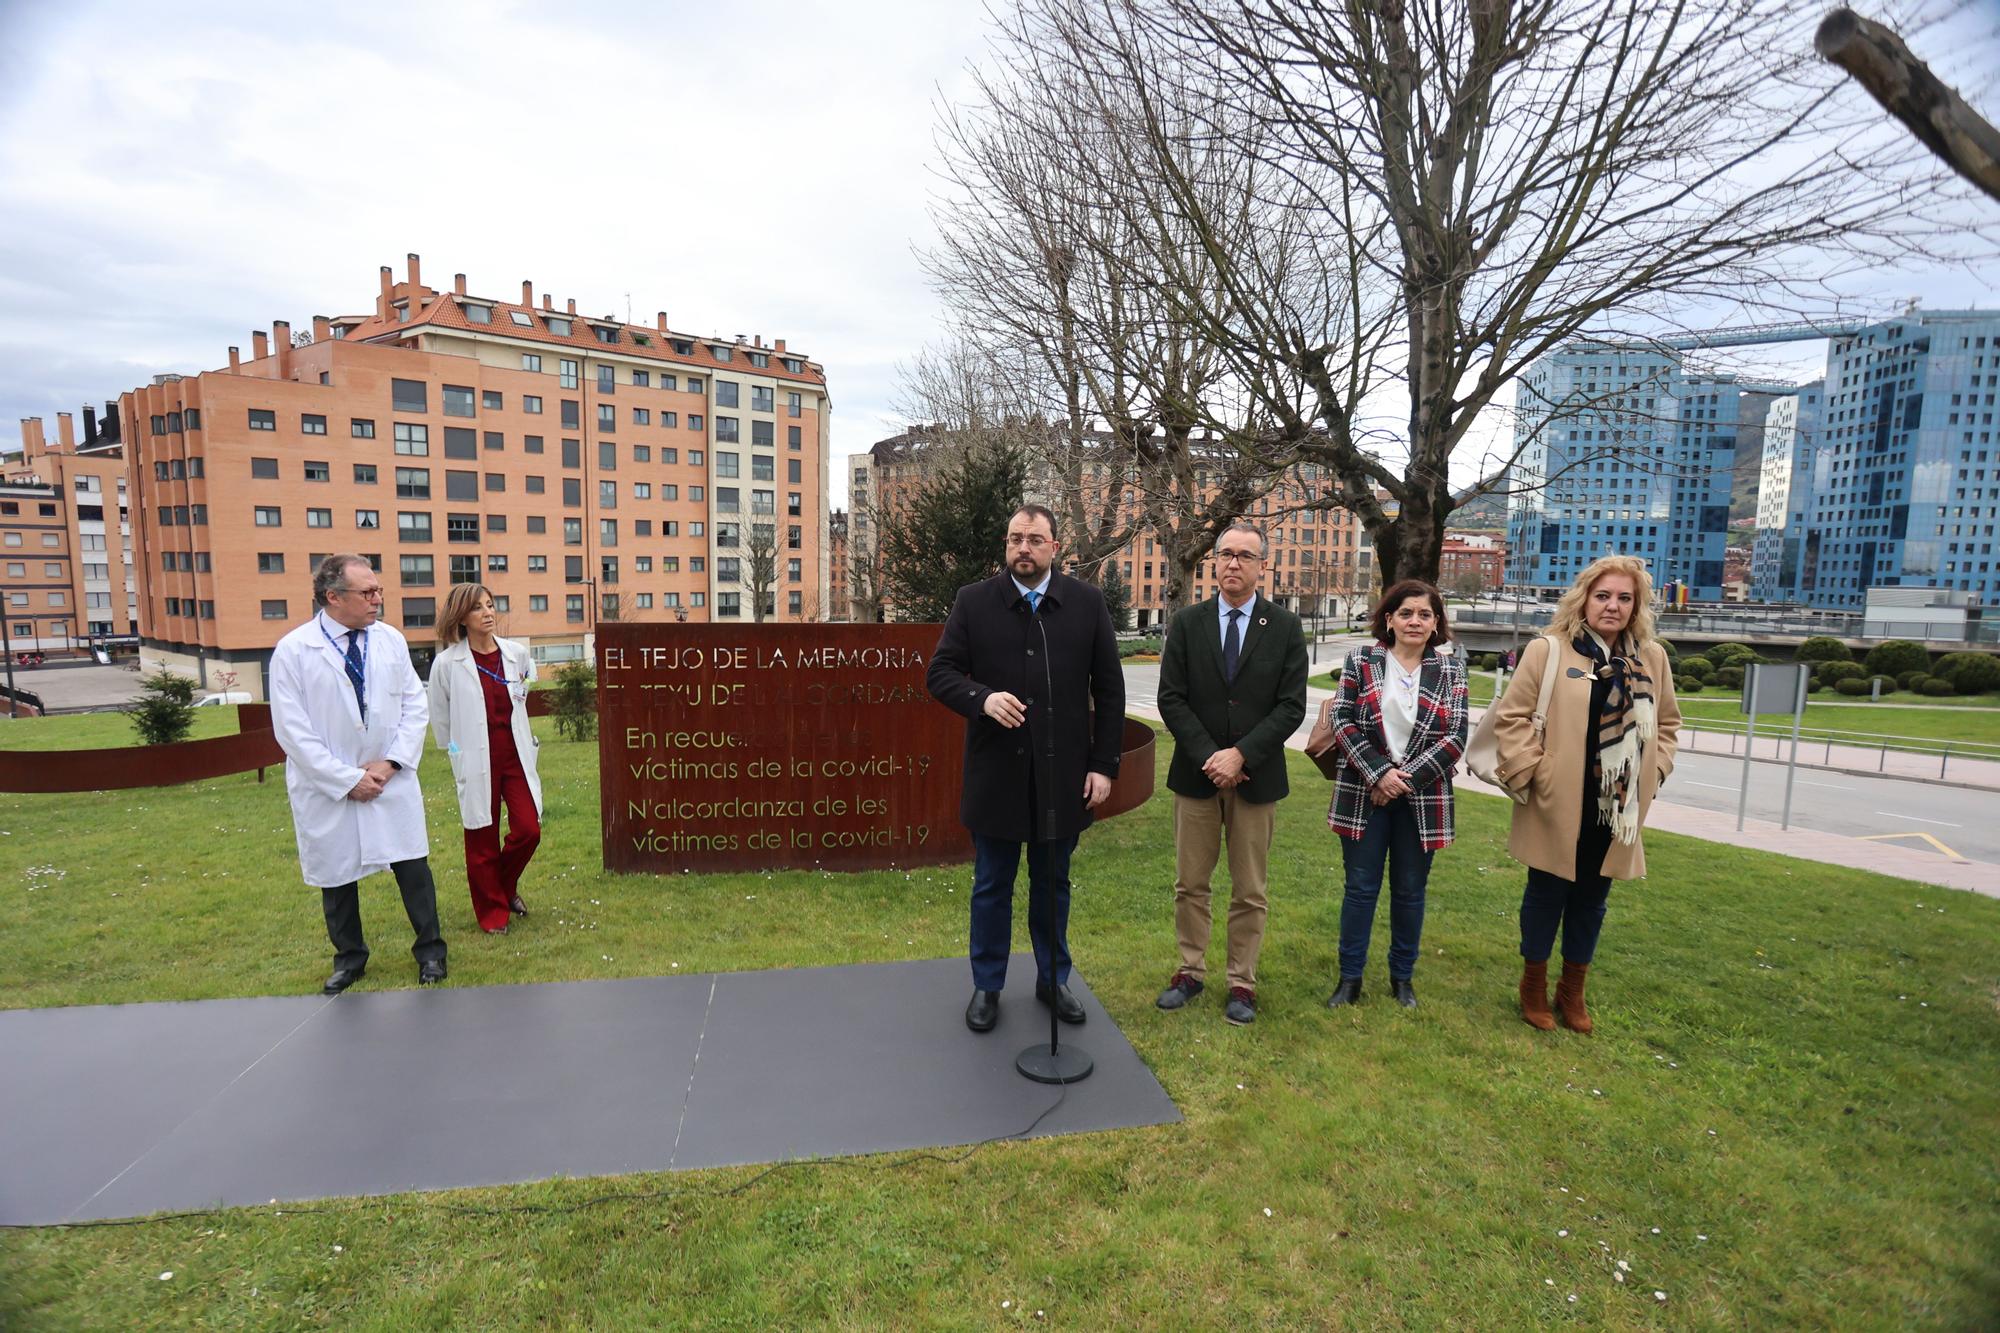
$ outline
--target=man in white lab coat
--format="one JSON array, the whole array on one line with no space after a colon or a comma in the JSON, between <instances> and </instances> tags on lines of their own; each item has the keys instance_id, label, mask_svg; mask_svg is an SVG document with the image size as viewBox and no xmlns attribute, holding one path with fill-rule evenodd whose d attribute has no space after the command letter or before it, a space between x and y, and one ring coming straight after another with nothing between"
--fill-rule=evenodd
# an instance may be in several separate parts
<instances>
[{"instance_id":1,"label":"man in white lab coat","mask_svg":"<svg viewBox=\"0 0 2000 1333\"><path fill-rule=\"evenodd\" d=\"M386 868L393 871L416 937L413 949L422 985L446 978L446 947L441 937L417 770L428 724L426 695L400 632L377 621L383 593L379 577L361 555L327 556L314 573L314 617L283 637L270 662L270 695L275 733L287 756L286 779L304 880L321 888L325 921L335 952L334 969L322 989L336 995L363 976L369 954L360 920L358 880Z\"/></svg>"}]
</instances>

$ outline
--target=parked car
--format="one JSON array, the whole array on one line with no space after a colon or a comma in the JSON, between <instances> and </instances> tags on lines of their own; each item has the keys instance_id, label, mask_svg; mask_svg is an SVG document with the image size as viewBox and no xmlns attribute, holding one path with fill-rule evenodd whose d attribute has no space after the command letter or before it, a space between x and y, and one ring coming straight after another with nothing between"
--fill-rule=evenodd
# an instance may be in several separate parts
<instances>
[{"instance_id":1,"label":"parked car","mask_svg":"<svg viewBox=\"0 0 2000 1333\"><path fill-rule=\"evenodd\" d=\"M215 707L242 704L252 702L251 694L244 690L210 694L195 702L194 707Z\"/></svg>"}]
</instances>

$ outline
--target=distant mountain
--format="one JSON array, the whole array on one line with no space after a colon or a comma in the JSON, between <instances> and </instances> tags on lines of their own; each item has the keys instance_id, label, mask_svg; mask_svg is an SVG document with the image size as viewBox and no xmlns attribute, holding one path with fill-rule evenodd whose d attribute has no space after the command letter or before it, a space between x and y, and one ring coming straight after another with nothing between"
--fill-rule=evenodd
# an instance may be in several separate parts
<instances>
[{"instance_id":1,"label":"distant mountain","mask_svg":"<svg viewBox=\"0 0 2000 1333\"><path fill-rule=\"evenodd\" d=\"M1503 491L1484 494L1467 504L1452 511L1447 520L1447 525L1450 529L1503 531L1507 527L1508 496ZM1489 482L1497 479L1489 478Z\"/></svg>"}]
</instances>

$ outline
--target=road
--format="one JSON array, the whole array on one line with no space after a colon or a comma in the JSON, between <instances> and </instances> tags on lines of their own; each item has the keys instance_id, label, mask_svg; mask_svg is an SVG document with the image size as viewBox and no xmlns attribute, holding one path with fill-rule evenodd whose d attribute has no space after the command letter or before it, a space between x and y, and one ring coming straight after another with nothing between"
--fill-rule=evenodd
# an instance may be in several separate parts
<instances>
[{"instance_id":1,"label":"road","mask_svg":"<svg viewBox=\"0 0 2000 1333\"><path fill-rule=\"evenodd\" d=\"M1952 854L1980 862L2000 865L2000 820L1994 819L1995 793L1907 779L1850 775L1803 768L1797 770L1792 811L1793 825L1845 836L1886 841L1891 845L1941 855ZM1735 815L1743 770L1741 757L1684 751L1658 800ZM1747 816L1777 822L1783 813L1785 766L1761 760L1753 763ZM1153 664L1127 663L1125 674L1129 702L1155 708L1159 668ZM1323 645L1316 671L1332 669L1343 654ZM1297 738L1301 742L1324 692L1314 691L1315 701Z\"/></svg>"}]
</instances>

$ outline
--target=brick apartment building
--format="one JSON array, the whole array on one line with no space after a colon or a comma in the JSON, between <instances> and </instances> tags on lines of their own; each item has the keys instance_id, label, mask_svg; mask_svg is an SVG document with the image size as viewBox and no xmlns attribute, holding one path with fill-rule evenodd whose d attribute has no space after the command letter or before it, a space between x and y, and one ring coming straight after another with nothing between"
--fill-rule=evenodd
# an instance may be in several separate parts
<instances>
[{"instance_id":1,"label":"brick apartment building","mask_svg":"<svg viewBox=\"0 0 2000 1333\"><path fill-rule=\"evenodd\" d=\"M1471 588L1483 592L1500 588L1504 581L1507 546L1504 537L1488 534L1448 532L1442 544L1439 571L1439 584L1448 594Z\"/></svg>"},{"instance_id":2,"label":"brick apartment building","mask_svg":"<svg viewBox=\"0 0 2000 1333\"><path fill-rule=\"evenodd\" d=\"M1365 531L1348 509L1282 512L1321 493L1326 484L1316 467L1305 463L1257 505L1248 517L1269 531L1272 551L1263 586L1265 594L1301 615L1331 614L1350 597L1364 596L1373 583L1373 553ZM866 561L883 525L913 496L949 434L938 427L913 427L850 458L850 566ZM1134 629L1158 628L1165 621L1169 562L1156 535L1142 529L1112 557L1129 591ZM1090 507L1116 505L1125 520L1134 516L1140 501L1108 454L1104 460L1083 465ZM1068 507L1054 494L1055 481L1031 465L1027 495L1063 515ZM1191 599L1200 600L1217 594L1212 560L1197 565ZM1210 487L1208 468L1196 465L1196 485Z\"/></svg>"},{"instance_id":3,"label":"brick apartment building","mask_svg":"<svg viewBox=\"0 0 2000 1333\"><path fill-rule=\"evenodd\" d=\"M447 293L425 285L414 253L400 283L385 265L372 311L313 321L309 338L296 338L286 321L254 334L250 358L231 347L227 367L192 376L162 375L118 399L137 520L133 526L139 619L146 655L203 678L219 663L260 698L270 648L311 611L311 568L326 553L354 549L378 566L387 594L383 615L426 657L442 596L454 582L482 581L495 591L505 635L525 640L541 662L579 658L598 620L752 621L760 591L766 620L796 621L826 618L829 405L823 368L776 340L693 336L672 330L663 311L651 327L581 315L522 284L518 302L473 295L460 273Z\"/></svg>"},{"instance_id":4,"label":"brick apartment building","mask_svg":"<svg viewBox=\"0 0 2000 1333\"><path fill-rule=\"evenodd\" d=\"M0 502L0 541L5 547L0 576L8 590L8 643L17 651L59 653L134 643L137 607L127 503L126 464L117 432L117 418L109 409L101 423L93 409L85 408L85 436L79 441L70 413L58 414L58 438L49 441L39 417L22 420L22 453L0 466L8 494Z\"/></svg>"}]
</instances>

